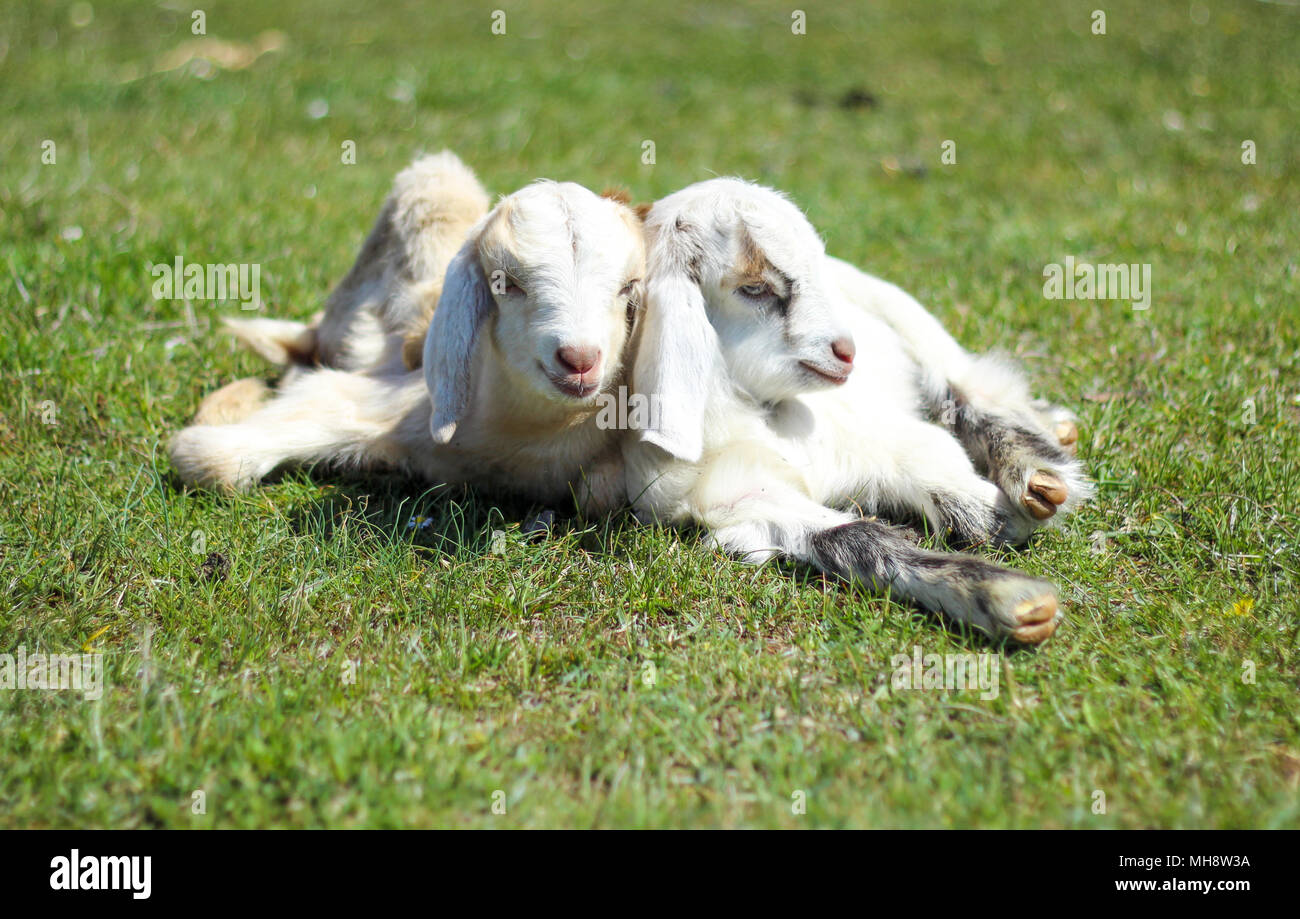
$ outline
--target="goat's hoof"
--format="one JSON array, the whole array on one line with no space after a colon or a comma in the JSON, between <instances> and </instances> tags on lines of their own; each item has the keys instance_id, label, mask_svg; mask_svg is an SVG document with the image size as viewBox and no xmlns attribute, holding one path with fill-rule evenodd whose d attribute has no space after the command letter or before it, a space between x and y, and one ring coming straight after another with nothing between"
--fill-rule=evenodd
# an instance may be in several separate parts
<instances>
[{"instance_id":1,"label":"goat's hoof","mask_svg":"<svg viewBox=\"0 0 1300 919\"><path fill-rule=\"evenodd\" d=\"M1011 637L1023 644L1039 644L1055 633L1059 619L1059 611L1057 599L1052 593L1020 602L1013 610L1011 615L1021 624L1011 630Z\"/></svg>"},{"instance_id":2,"label":"goat's hoof","mask_svg":"<svg viewBox=\"0 0 1300 919\"><path fill-rule=\"evenodd\" d=\"M992 440L996 447L989 452L987 475L1001 489L1020 524L1032 532L1076 504L1090 493L1089 483L1075 454L1080 438L1078 421L1068 410L1042 402L1034 402L1032 415L1022 415L1019 422L1005 425Z\"/></svg>"},{"instance_id":3,"label":"goat's hoof","mask_svg":"<svg viewBox=\"0 0 1300 919\"><path fill-rule=\"evenodd\" d=\"M1076 424L1070 420L1062 420L1055 425L1055 434L1062 449L1072 456L1077 455L1079 432Z\"/></svg>"},{"instance_id":4,"label":"goat's hoof","mask_svg":"<svg viewBox=\"0 0 1300 919\"><path fill-rule=\"evenodd\" d=\"M978 603L982 613L973 620L978 626L995 638L1007 639L1026 645L1039 644L1053 635L1061 618L1055 587L1045 580L1000 568L984 580L979 589L980 597Z\"/></svg>"},{"instance_id":5,"label":"goat's hoof","mask_svg":"<svg viewBox=\"0 0 1300 919\"><path fill-rule=\"evenodd\" d=\"M254 378L245 378L232 382L203 398L191 424L209 426L239 423L257 410L270 394L270 390L262 380Z\"/></svg>"},{"instance_id":6,"label":"goat's hoof","mask_svg":"<svg viewBox=\"0 0 1300 919\"><path fill-rule=\"evenodd\" d=\"M1074 413L1065 407L1053 404L1044 400L1033 400L1032 409L1044 432L1052 432L1062 450L1071 455L1076 453L1079 436L1078 419Z\"/></svg>"},{"instance_id":7,"label":"goat's hoof","mask_svg":"<svg viewBox=\"0 0 1300 919\"><path fill-rule=\"evenodd\" d=\"M1068 496L1067 484L1059 477L1045 470L1039 470L1031 475L1026 491L1022 497L1023 503L1031 515L1039 520L1044 520L1054 515L1060 505L1064 504Z\"/></svg>"}]
</instances>

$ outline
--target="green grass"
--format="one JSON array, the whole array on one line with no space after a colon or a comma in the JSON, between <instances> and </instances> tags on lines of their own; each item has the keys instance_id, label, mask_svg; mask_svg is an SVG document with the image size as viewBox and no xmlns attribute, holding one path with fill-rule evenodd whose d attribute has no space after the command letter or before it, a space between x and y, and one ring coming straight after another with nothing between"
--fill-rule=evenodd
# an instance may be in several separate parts
<instances>
[{"instance_id":1,"label":"green grass","mask_svg":"<svg viewBox=\"0 0 1300 919\"><path fill-rule=\"evenodd\" d=\"M159 57L190 37L188 12L165 5L97 3L89 25L72 26L70 3L6 3L0 24L0 651L103 651L109 688L97 703L66 693L0 690L0 825L37 827L434 826L1300 827L1297 672L1300 463L1300 311L1297 307L1300 8L1253 2L1109 3L1106 36L1090 34L1092 2L808 4L808 35L792 36L788 3L509 2L506 37L490 34L491 4L356 4L207 3L207 34L244 43L278 28L288 43L242 70L152 72ZM266 368L214 332L232 303L153 301L148 261L259 262L270 314L307 317L346 270L394 174L420 150L456 149L498 193L540 176L627 187L643 201L714 174L743 174L789 191L840 255L914 292L968 347L1016 353L1042 395L1078 408L1083 420L1082 454L1101 486L1094 504L1006 561L1059 584L1069 623L1037 652L996 648L901 606L777 566L753 570L707 551L696 534L637 528L624 516L530 541L519 528L535 509L386 476L348 478L298 471L239 499L182 492L161 448L209 390ZM1065 258L1153 265L1153 305L1043 299L1042 266ZM923 652L995 652L1003 675L999 694L892 691L892 657ZM874 95L875 106L841 106L852 89ZM343 141L357 142L357 165L340 163ZM942 141L956 141L957 164L940 163ZM1242 165L1244 139L1256 142L1258 164ZM55 140L57 163L41 164L43 140ZM190 813L193 791L206 792L206 814Z\"/></svg>"}]
</instances>

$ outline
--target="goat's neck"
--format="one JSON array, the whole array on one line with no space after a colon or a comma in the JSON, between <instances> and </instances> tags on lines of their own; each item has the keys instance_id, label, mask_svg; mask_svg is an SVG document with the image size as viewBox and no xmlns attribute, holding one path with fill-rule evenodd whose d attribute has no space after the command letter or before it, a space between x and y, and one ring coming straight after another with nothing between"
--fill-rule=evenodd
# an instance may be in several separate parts
<instances>
[{"instance_id":1,"label":"goat's neck","mask_svg":"<svg viewBox=\"0 0 1300 919\"><path fill-rule=\"evenodd\" d=\"M715 371L710 380L704 419L704 449L706 453L725 447L739 439L752 439L765 429L767 420L776 406L761 401L739 386L724 372Z\"/></svg>"}]
</instances>

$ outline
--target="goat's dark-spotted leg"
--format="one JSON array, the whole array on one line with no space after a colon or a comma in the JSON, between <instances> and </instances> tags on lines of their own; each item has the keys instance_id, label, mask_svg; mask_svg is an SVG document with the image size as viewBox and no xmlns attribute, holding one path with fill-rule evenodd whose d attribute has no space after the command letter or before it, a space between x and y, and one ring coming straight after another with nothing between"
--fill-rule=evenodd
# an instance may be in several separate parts
<instances>
[{"instance_id":1,"label":"goat's dark-spotted leg","mask_svg":"<svg viewBox=\"0 0 1300 919\"><path fill-rule=\"evenodd\" d=\"M1069 432L1064 431L1064 419L1061 434L1054 435L1045 430L1039 418L999 413L974 407L956 388L952 388L939 413L939 421L952 431L979 469L998 485L1019 511L1037 521L1044 521L1056 514L1059 508L1083 498L1090 487L1080 465L1057 438L1062 435L1072 437L1071 444L1077 441L1077 428L1071 423Z\"/></svg>"},{"instance_id":2,"label":"goat's dark-spotted leg","mask_svg":"<svg viewBox=\"0 0 1300 919\"><path fill-rule=\"evenodd\" d=\"M862 519L819 532L810 538L810 548L814 561L822 570L878 591L888 590L929 610L939 612L997 638L1010 638L1025 644L1041 643L1054 633L1060 617L1055 589L1051 583L968 555L928 551L915 545L897 529L875 519Z\"/></svg>"}]
</instances>

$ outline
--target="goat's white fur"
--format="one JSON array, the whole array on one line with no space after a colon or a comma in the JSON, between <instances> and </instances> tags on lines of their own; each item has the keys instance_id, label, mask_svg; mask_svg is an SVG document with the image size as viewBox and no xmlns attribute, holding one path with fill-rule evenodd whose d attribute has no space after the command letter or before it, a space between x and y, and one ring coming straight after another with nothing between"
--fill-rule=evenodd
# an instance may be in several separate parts
<instances>
[{"instance_id":1,"label":"goat's white fur","mask_svg":"<svg viewBox=\"0 0 1300 919\"><path fill-rule=\"evenodd\" d=\"M1007 358L994 354L975 355L965 350L917 300L895 285L875 277L838 258L826 258L829 280L850 306L887 324L911 362L919 371L918 392L923 410L953 428L957 415L975 415L968 423L980 429L962 442L983 473L990 474L1016 508L1024 536L1038 526L1058 522L1093 494L1093 487L1080 464L1070 457L1041 450L1016 462L994 463L998 468L990 471L990 459L983 450L979 435L1009 431L1029 432L1054 445L1057 424L1075 421L1074 413L1032 398L1024 373ZM1030 475L1040 469L1064 481L1068 494L1057 515L1044 522L1028 516L1017 499L1026 492Z\"/></svg>"},{"instance_id":2,"label":"goat's white fur","mask_svg":"<svg viewBox=\"0 0 1300 919\"><path fill-rule=\"evenodd\" d=\"M661 423L624 446L630 495L639 515L673 523L703 523L717 547L755 563L779 554L841 570L816 543L829 531L878 512L921 515L938 530L956 529L963 538L1022 541L1037 524L994 484L979 474L956 437L925 418L925 405L957 381L992 414L1023 420L1030 412L1024 383L1009 367L969 356L920 305L899 290L825 255L821 242L798 209L777 193L736 179L715 179L692 186L655 203L645 222L649 245L645 334L633 370L633 391L660 397ZM1012 582L981 569L979 590L921 576L886 559L887 585L928 606L994 633L1041 641L1038 623L1028 627L1016 617L1051 594L1049 585L1028 577ZM848 332L857 344L854 370L843 385L831 388L807 367L827 360L827 346ZM788 302L747 301L733 287L754 275L767 277ZM1076 500L1087 490L1081 471L1070 465L1070 488Z\"/></svg>"},{"instance_id":3,"label":"goat's white fur","mask_svg":"<svg viewBox=\"0 0 1300 919\"><path fill-rule=\"evenodd\" d=\"M424 346L425 372L406 370L394 345L404 330L396 326L384 336L387 355L363 370L307 369L290 378L274 398L238 424L191 426L174 437L170 455L185 483L233 490L248 487L282 464L324 462L352 467L399 466L434 482L479 484L554 503L576 496L583 511L599 512L626 500L616 432L598 427L598 394L616 391L625 379L623 359L644 268L644 245L638 219L625 207L574 184L540 181L506 198L474 227L452 262ZM601 358L576 384L557 361L557 350L568 345L594 349ZM487 276L500 270L515 285L493 288ZM378 303L372 315L391 315L390 305ZM373 274L360 258L352 273ZM408 282L415 287L432 280L416 274Z\"/></svg>"}]
</instances>

